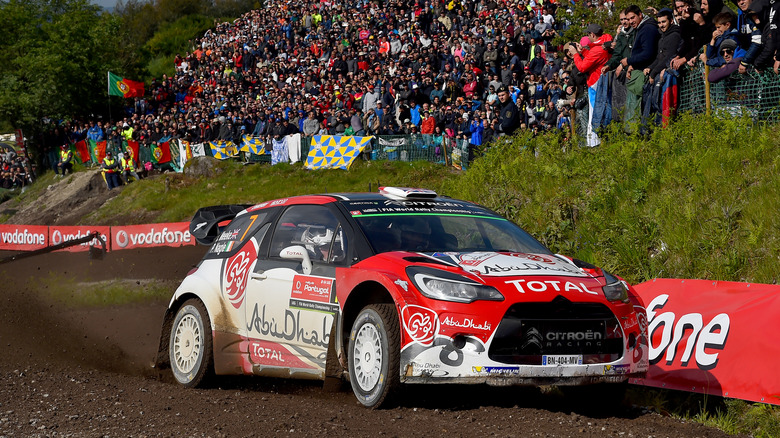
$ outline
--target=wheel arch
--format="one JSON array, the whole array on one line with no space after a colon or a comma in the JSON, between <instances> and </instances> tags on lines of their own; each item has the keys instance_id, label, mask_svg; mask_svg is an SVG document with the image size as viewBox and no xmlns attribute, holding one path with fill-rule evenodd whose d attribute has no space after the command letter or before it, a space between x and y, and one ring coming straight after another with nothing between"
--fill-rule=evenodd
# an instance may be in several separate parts
<instances>
[{"instance_id":1,"label":"wheel arch","mask_svg":"<svg viewBox=\"0 0 780 438\"><path fill-rule=\"evenodd\" d=\"M347 338L358 315L363 308L371 304L379 304L383 303L392 304L396 307L396 311L398 314L398 304L389 290L383 285L376 281L370 280L357 285L350 293L347 300L344 304L341 316L341 340L342 346Z\"/></svg>"},{"instance_id":2,"label":"wheel arch","mask_svg":"<svg viewBox=\"0 0 780 438\"><path fill-rule=\"evenodd\" d=\"M170 367L169 347L171 328L176 314L183 303L193 298L199 300L204 306L209 314L210 328L213 331L213 322L211 316L211 311L208 307L207 303L198 295L192 292L185 292L183 293L174 295L163 318L161 332L158 349L154 363L154 366L159 369L165 369Z\"/></svg>"}]
</instances>

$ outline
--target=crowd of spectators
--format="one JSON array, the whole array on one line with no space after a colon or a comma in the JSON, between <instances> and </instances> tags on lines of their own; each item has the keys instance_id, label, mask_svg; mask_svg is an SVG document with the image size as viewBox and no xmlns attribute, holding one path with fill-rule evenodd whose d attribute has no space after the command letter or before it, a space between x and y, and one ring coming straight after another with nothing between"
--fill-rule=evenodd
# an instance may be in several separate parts
<instances>
[{"instance_id":1,"label":"crowd of spectators","mask_svg":"<svg viewBox=\"0 0 780 438\"><path fill-rule=\"evenodd\" d=\"M19 155L10 147L6 147L0 146L0 189L11 189L24 188L27 184L31 182L29 176L25 158Z\"/></svg>"},{"instance_id":2,"label":"crowd of spectators","mask_svg":"<svg viewBox=\"0 0 780 438\"><path fill-rule=\"evenodd\" d=\"M446 138L464 139L476 147L521 128L534 131L555 130L569 137L573 111L590 108L589 118L601 117L606 102L598 100L598 80L608 73L624 88L611 98L614 106L635 104L644 85L703 61L721 72L746 72L753 68L777 68L775 0L739 0L736 14L720 0L675 0L665 10L642 10L635 5L620 13L620 28L612 30L595 23L587 26L587 37L564 48L553 44L553 39L569 25L570 3L528 0L391 0L381 3L369 0L341 2L301 0L270 1L264 9L249 12L231 23L217 24L201 38L191 42L191 51L175 58L176 75L153 80L144 98L136 98L121 119L109 124L100 120L76 121L50 129L45 143L55 152L63 143L88 139L120 146L124 139L136 139L143 147L171 136L197 142L224 140L239 142L244 134L279 138L290 133L362 135L432 134ZM599 144L592 122L588 124L588 145ZM587 2L590 7L608 9L612 3Z\"/></svg>"}]
</instances>

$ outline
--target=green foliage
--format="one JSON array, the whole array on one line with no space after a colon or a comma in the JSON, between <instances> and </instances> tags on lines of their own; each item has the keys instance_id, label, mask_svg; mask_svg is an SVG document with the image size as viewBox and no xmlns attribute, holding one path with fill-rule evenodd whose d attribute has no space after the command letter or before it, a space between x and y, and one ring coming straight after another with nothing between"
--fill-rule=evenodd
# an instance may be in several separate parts
<instances>
[{"instance_id":1,"label":"green foliage","mask_svg":"<svg viewBox=\"0 0 780 438\"><path fill-rule=\"evenodd\" d=\"M460 178L447 180L443 188L448 195L480 202L519 223L555 251L572 255L618 273L631 282L641 282L655 277L694 278L772 283L777 281L776 263L780 246L777 236L778 220L771 212L776 211L780 200L780 180L776 179L778 140L771 127L754 125L748 120L696 117L685 115L669 128L656 130L648 139L611 132L600 147L565 149L555 137L519 137L510 143L495 145Z\"/></svg>"},{"instance_id":2,"label":"green foliage","mask_svg":"<svg viewBox=\"0 0 780 438\"><path fill-rule=\"evenodd\" d=\"M161 54L168 55L180 52L183 53L189 49L188 42L201 34L213 26L213 22L210 18L200 15L188 15L170 23L163 24L153 37L147 41L145 47L153 56L157 56ZM172 57L170 60L170 66L173 67Z\"/></svg>"},{"instance_id":3,"label":"green foliage","mask_svg":"<svg viewBox=\"0 0 780 438\"><path fill-rule=\"evenodd\" d=\"M152 279L142 280L131 280L133 279L103 281L97 282L77 281L72 278L51 274L47 277L30 279L37 289L43 291L50 298L68 307L78 308L123 305L169 299L179 282Z\"/></svg>"},{"instance_id":4,"label":"green foliage","mask_svg":"<svg viewBox=\"0 0 780 438\"><path fill-rule=\"evenodd\" d=\"M375 191L378 185L423 186L435 189L453 172L443 166L425 162L365 162L358 159L348 172L336 170L307 171L298 165L279 164L274 166L262 165L243 166L239 163L227 161L219 163L221 174L210 178L192 178L179 174L166 174L157 178L143 180L125 187L120 195L113 199L92 215L81 220L85 224L143 223L149 222L188 221L198 209L204 206L235 203L255 203L289 196L316 193L369 191L369 183Z\"/></svg>"},{"instance_id":5,"label":"green foliage","mask_svg":"<svg viewBox=\"0 0 780 438\"><path fill-rule=\"evenodd\" d=\"M120 25L118 18L109 14L102 14L99 8L84 0L69 0L54 2L14 0L0 3L0 22L4 23L4 36L0 43L0 120L16 127L23 127L31 137L40 127L40 120L44 117L59 118L93 113L105 107L106 82L106 71L117 65L114 56L117 49L115 36Z\"/></svg>"}]
</instances>

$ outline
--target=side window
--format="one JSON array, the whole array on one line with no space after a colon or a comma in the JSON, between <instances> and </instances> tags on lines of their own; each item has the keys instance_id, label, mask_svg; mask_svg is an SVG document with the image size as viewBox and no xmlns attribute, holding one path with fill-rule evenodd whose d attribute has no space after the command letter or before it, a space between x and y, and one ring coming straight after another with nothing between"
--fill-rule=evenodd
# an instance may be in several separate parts
<instances>
[{"instance_id":1,"label":"side window","mask_svg":"<svg viewBox=\"0 0 780 438\"><path fill-rule=\"evenodd\" d=\"M311 205L290 206L282 215L276 225L270 247L270 257L279 257L280 252L287 247L298 245L304 247L308 252L312 262L339 262L339 256L343 261L346 248L344 234L336 217L325 206Z\"/></svg>"}]
</instances>

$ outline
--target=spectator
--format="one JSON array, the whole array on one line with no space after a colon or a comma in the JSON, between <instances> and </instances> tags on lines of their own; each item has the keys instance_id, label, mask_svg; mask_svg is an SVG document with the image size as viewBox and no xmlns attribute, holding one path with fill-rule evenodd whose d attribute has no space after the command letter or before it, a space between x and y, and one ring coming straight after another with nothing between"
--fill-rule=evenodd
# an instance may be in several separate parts
<instances>
[{"instance_id":1,"label":"spectator","mask_svg":"<svg viewBox=\"0 0 780 438\"><path fill-rule=\"evenodd\" d=\"M102 171L104 179L106 182L109 190L119 187L120 183L119 179L118 174L121 170L118 162L112 155L112 151L107 151L105 156L101 164Z\"/></svg>"},{"instance_id":2,"label":"spectator","mask_svg":"<svg viewBox=\"0 0 780 438\"><path fill-rule=\"evenodd\" d=\"M611 35L604 33L602 27L592 22L587 29L587 36L590 41L589 47L583 47L578 44L570 44L568 54L573 60L578 70L587 76L586 82L588 90L589 115L588 119L586 144L590 147L594 147L600 145L600 140L597 134L593 129L593 125L591 121L596 101L596 83L598 82L602 69L610 57L608 53L603 46L605 42L612 41Z\"/></svg>"},{"instance_id":3,"label":"spectator","mask_svg":"<svg viewBox=\"0 0 780 438\"><path fill-rule=\"evenodd\" d=\"M708 82L717 82L724 79L740 69L739 68L742 59L733 57L738 45L733 39L726 39L720 44L719 51L719 55L724 60L724 64L711 70L707 78Z\"/></svg>"},{"instance_id":4,"label":"spectator","mask_svg":"<svg viewBox=\"0 0 780 438\"><path fill-rule=\"evenodd\" d=\"M66 175L66 171L70 171L71 175L73 172L73 164L72 162L73 158L73 154L67 145L61 145L60 160L58 164L58 169L62 172L59 177L63 177Z\"/></svg>"},{"instance_id":5,"label":"spectator","mask_svg":"<svg viewBox=\"0 0 780 438\"><path fill-rule=\"evenodd\" d=\"M732 12L724 12L716 15L713 20L715 28L712 33L712 37L702 58L706 63L712 67L720 67L727 62L720 56L719 49L725 40L730 39L738 45L739 32L733 28L735 17ZM744 58L745 51L736 45L732 58Z\"/></svg>"},{"instance_id":6,"label":"spectator","mask_svg":"<svg viewBox=\"0 0 780 438\"><path fill-rule=\"evenodd\" d=\"M670 9L664 8L659 11L657 15L657 21L660 34L660 38L658 42L658 51L652 64L644 69L643 74L648 77L649 83L652 84L660 79L662 82L663 71L669 66L671 61L676 57L681 46L682 40L681 32L679 26L673 23L673 14Z\"/></svg>"}]
</instances>

